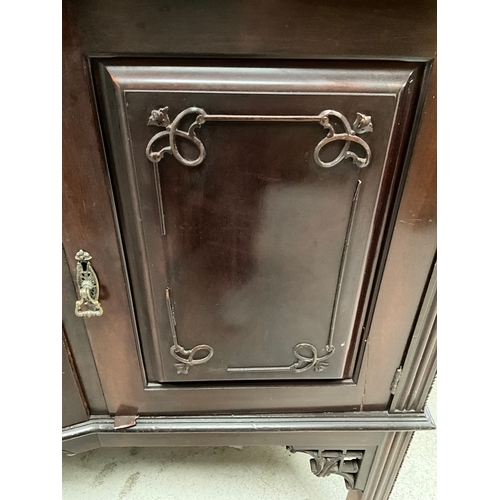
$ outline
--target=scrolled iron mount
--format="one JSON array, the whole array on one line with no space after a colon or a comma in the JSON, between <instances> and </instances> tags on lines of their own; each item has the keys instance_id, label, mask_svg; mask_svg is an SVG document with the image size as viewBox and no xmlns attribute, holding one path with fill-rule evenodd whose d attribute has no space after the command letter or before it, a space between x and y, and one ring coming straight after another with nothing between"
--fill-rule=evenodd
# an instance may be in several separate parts
<instances>
[{"instance_id":1,"label":"scrolled iron mount","mask_svg":"<svg viewBox=\"0 0 500 500\"><path fill-rule=\"evenodd\" d=\"M171 123L168 114L168 106L152 111L147 124L165 128L165 130L158 133L152 137L146 148L146 156L152 163L157 164L167 153L173 155L181 164L192 167L196 166L202 163L206 156L206 151L204 145L196 135L195 130L207 122L222 121L281 122L316 122L323 126L328 132L326 137L318 143L314 151L314 159L317 165L324 168L331 168L346 158L352 159L355 165L361 168L367 167L371 160L371 150L369 146L359 135L373 131L371 117L358 112L352 127L346 117L338 111L332 110L324 110L318 115L242 115L208 114L200 107L189 107L178 114ZM320 159L320 152L325 145L336 141L345 142L343 148L333 160L325 162ZM178 151L177 142L178 136L193 143L198 150L198 157L192 160L186 158ZM194 120L186 132L179 129L180 122L188 115L194 115ZM367 154L364 158L349 150L352 142L358 144L364 149ZM164 147L157 151L153 151L153 145L160 139L168 137L169 145ZM337 118L345 129L340 133L336 133L329 118Z\"/></svg>"},{"instance_id":2,"label":"scrolled iron mount","mask_svg":"<svg viewBox=\"0 0 500 500\"><path fill-rule=\"evenodd\" d=\"M373 131L371 117L358 112L352 127L345 116L335 110L326 110L317 115L211 115L197 107L190 107L180 112L171 123L168 114L168 106L152 111L147 124L166 128L152 137L146 148L146 156L153 164L160 220L161 232L165 236L165 222L158 165L162 158L167 154L173 155L177 161L186 166L194 167L202 163L206 156L205 146L196 135L195 129L210 121L285 122L317 122L328 131L326 137L318 143L314 151L314 159L317 165L324 168L330 168L349 157L357 167L364 168L368 166L372 156L370 147L359 135ZM299 343L292 348L296 361L289 365L261 367L227 367L227 372L278 372L289 371L295 373L301 373L312 369L317 372L322 372L330 365L327 361L334 353L335 349L332 344L333 328L324 349L325 353L321 357L316 346L306 342ZM170 352L177 362L175 366L178 374L187 374L191 366L205 363L211 359L214 351L212 347L205 344L198 345L189 350L179 345L169 289L167 288L166 297L173 342ZM338 300L345 264L345 258L352 228L352 223L359 193L360 182L358 179L352 203L332 315L332 327L337 312ZM335 159L329 162L323 162L320 158L320 152L327 144L340 140L345 143ZM181 155L177 146L177 137L189 140L198 150L197 158L190 160ZM188 115L194 115L194 119L187 131L179 129L180 122ZM361 157L349 150L352 142L359 145L366 151L366 157ZM169 145L153 152L153 145L162 138L168 138ZM337 118L343 126L343 132L336 133L330 119ZM198 358L193 357L198 353L204 354Z\"/></svg>"},{"instance_id":3,"label":"scrolled iron mount","mask_svg":"<svg viewBox=\"0 0 500 500\"><path fill-rule=\"evenodd\" d=\"M225 370L229 372L283 372L290 371L294 373L301 373L307 371L312 368L316 372L322 372L330 365L326 360L332 356L335 350L335 346L325 346L326 355L320 356L318 354L318 349L313 345L307 342L303 342L295 345L293 349L293 353L297 360L291 364L286 366L258 367L229 367Z\"/></svg>"},{"instance_id":4,"label":"scrolled iron mount","mask_svg":"<svg viewBox=\"0 0 500 500\"><path fill-rule=\"evenodd\" d=\"M170 289L166 288L166 296L167 308L173 340L173 344L170 350L171 355L179 362L174 364L178 375L180 374L187 375L191 366L205 363L211 359L214 352L212 347L204 344L198 345L190 349L186 349L179 344L177 335L176 324L173 307L170 296ZM195 354L200 352L205 353L202 357L194 358Z\"/></svg>"}]
</instances>

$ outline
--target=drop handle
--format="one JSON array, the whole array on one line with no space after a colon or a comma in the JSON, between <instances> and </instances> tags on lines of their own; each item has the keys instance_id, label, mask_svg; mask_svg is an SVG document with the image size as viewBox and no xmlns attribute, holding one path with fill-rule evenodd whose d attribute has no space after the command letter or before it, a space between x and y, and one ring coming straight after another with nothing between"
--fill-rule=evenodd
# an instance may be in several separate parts
<instances>
[{"instance_id":1,"label":"drop handle","mask_svg":"<svg viewBox=\"0 0 500 500\"><path fill-rule=\"evenodd\" d=\"M99 283L95 272L92 267L90 261L92 257L89 253L80 249L74 258L77 260L76 273L76 282L80 299L75 302L75 314L79 317L87 317L100 316L104 313L99 300Z\"/></svg>"}]
</instances>

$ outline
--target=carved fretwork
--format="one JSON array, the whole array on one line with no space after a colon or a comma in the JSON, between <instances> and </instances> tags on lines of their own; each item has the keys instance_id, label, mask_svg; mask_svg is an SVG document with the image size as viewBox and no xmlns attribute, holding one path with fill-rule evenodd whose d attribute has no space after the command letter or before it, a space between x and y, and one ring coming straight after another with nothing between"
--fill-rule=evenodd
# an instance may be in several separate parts
<instances>
[{"instance_id":1,"label":"carved fretwork","mask_svg":"<svg viewBox=\"0 0 500 500\"><path fill-rule=\"evenodd\" d=\"M355 480L363 458L363 452L359 451L318 450L306 450L296 449L289 445L287 448L292 453L302 452L308 454L313 458L310 461L311 470L317 477L325 477L334 474L340 475L344 478L347 490L354 489Z\"/></svg>"}]
</instances>

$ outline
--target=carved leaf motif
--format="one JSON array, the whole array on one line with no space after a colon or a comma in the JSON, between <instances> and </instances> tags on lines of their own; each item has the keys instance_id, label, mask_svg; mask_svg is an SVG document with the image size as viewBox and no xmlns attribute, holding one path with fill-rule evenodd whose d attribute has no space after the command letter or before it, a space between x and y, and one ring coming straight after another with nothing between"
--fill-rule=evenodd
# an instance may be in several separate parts
<instances>
[{"instance_id":1,"label":"carved leaf motif","mask_svg":"<svg viewBox=\"0 0 500 500\"><path fill-rule=\"evenodd\" d=\"M321 458L314 458L310 460L311 471L318 477L326 477L332 474L339 474L339 469L338 465L341 457L331 458L319 457Z\"/></svg>"},{"instance_id":2,"label":"carved leaf motif","mask_svg":"<svg viewBox=\"0 0 500 500\"><path fill-rule=\"evenodd\" d=\"M343 477L348 490L353 489L363 456L363 452L351 451L346 452L331 450L297 450L290 446L286 448L293 453L300 452L308 454L313 458L310 461L311 472L318 477L326 477L332 474L336 474Z\"/></svg>"},{"instance_id":3,"label":"carved leaf motif","mask_svg":"<svg viewBox=\"0 0 500 500\"><path fill-rule=\"evenodd\" d=\"M75 259L79 261L88 261L92 259L92 256L87 252L80 249L75 256Z\"/></svg>"},{"instance_id":4,"label":"carved leaf motif","mask_svg":"<svg viewBox=\"0 0 500 500\"><path fill-rule=\"evenodd\" d=\"M161 108L157 110L152 111L148 121L148 125L154 125L162 127L168 127L170 124L170 120L168 114L168 105L167 107Z\"/></svg>"},{"instance_id":5,"label":"carved leaf motif","mask_svg":"<svg viewBox=\"0 0 500 500\"><path fill-rule=\"evenodd\" d=\"M365 115L361 113L357 112L357 117L353 125L354 130L358 134L363 134L369 132L373 132L373 126L371 116Z\"/></svg>"},{"instance_id":6,"label":"carved leaf motif","mask_svg":"<svg viewBox=\"0 0 500 500\"><path fill-rule=\"evenodd\" d=\"M329 363L328 362L324 362L318 361L314 366L314 371L319 372L321 372L325 370L329 365Z\"/></svg>"},{"instance_id":7,"label":"carved leaf motif","mask_svg":"<svg viewBox=\"0 0 500 500\"><path fill-rule=\"evenodd\" d=\"M182 363L176 363L178 364L174 364L174 365L177 370L177 374L188 374L189 366L189 365Z\"/></svg>"}]
</instances>

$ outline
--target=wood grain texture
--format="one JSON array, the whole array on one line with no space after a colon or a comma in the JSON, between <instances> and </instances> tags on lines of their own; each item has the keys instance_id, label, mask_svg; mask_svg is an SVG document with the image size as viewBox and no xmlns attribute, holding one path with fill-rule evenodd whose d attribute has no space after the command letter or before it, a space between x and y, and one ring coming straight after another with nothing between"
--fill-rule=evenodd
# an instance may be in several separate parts
<instances>
[{"instance_id":1,"label":"wood grain texture","mask_svg":"<svg viewBox=\"0 0 500 500\"><path fill-rule=\"evenodd\" d=\"M413 330L419 306L426 288L436 253L437 246L436 227L437 200L436 193L436 69L434 65L430 79L430 85L426 96L411 155L408 159L409 167L400 206L396 216L391 242L371 325L370 337L367 342L370 357L374 357L389 367L392 374L401 365L408 341ZM368 374L366 382L365 408L369 409L371 404L375 404L382 397L378 389L386 392L385 400L389 400L390 379L375 379ZM400 354L394 356L386 357L387 349Z\"/></svg>"},{"instance_id":2,"label":"wood grain texture","mask_svg":"<svg viewBox=\"0 0 500 500\"><path fill-rule=\"evenodd\" d=\"M328 1L280 0L259 0L252 2L236 2L229 0L206 1L202 0L151 0L145 3L133 0L89 1L72 1L72 6L77 14L83 52L87 54L187 55L262 56L266 57L327 58L431 59L435 56L436 38L436 0L423 0L416 2L409 0L359 0L354 4Z\"/></svg>"},{"instance_id":3,"label":"wood grain texture","mask_svg":"<svg viewBox=\"0 0 500 500\"><path fill-rule=\"evenodd\" d=\"M93 255L93 265L101 285L100 299L104 310L103 317L84 319L109 410L116 408L121 404L133 403L142 384L137 356L129 357L128 352L135 352L135 340L125 281L126 274L121 259L119 235L113 219L113 211L105 164L96 120L93 112L91 96L83 59L78 45L76 33L68 11L64 8L63 39L63 194L62 204L63 226L63 243L66 255L72 258L81 248ZM109 362L110 358L124 366L131 367L117 377ZM75 268L70 268L74 278Z\"/></svg>"},{"instance_id":4,"label":"wood grain texture","mask_svg":"<svg viewBox=\"0 0 500 500\"><path fill-rule=\"evenodd\" d=\"M87 334L84 319L77 317L74 313L74 309L77 296L66 257L62 250L62 314L63 326L66 336L81 383L84 388L85 396L89 409L92 414L101 414L106 413L107 409L99 377ZM72 265L76 266L76 259Z\"/></svg>"},{"instance_id":5,"label":"wood grain texture","mask_svg":"<svg viewBox=\"0 0 500 500\"><path fill-rule=\"evenodd\" d=\"M63 329L62 336L62 395L63 399L62 404L62 423L63 427L69 426L77 423L86 421L89 416L89 412L77 374L74 368L71 352L68 347L66 337Z\"/></svg>"},{"instance_id":6,"label":"wood grain texture","mask_svg":"<svg viewBox=\"0 0 500 500\"><path fill-rule=\"evenodd\" d=\"M437 264L435 264L418 317L408 350L403 363L402 372L397 388L390 406L390 411L396 412L411 411L420 411L424 405L437 371Z\"/></svg>"}]
</instances>

